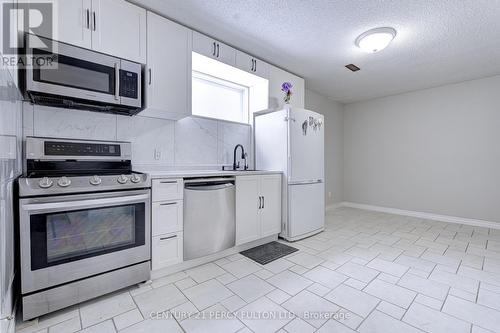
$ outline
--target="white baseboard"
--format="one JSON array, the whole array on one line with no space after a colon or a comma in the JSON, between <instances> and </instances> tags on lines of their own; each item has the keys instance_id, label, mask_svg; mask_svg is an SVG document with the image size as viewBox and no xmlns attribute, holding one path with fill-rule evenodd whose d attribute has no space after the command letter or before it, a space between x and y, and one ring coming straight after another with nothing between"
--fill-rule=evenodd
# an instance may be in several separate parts
<instances>
[{"instance_id":1,"label":"white baseboard","mask_svg":"<svg viewBox=\"0 0 500 333\"><path fill-rule=\"evenodd\" d=\"M344 202L334 205L338 207L332 208L333 209L341 207L347 207L360 209L381 212L398 215L413 217L432 220L444 222L461 224L473 226L497 229L500 229L500 223L491 221L458 217L422 212L405 210L393 208L356 203L350 202ZM330 209L330 205L327 209Z\"/></svg>"},{"instance_id":2,"label":"white baseboard","mask_svg":"<svg viewBox=\"0 0 500 333\"><path fill-rule=\"evenodd\" d=\"M337 202L339 203L330 204L326 206L326 211L330 211L334 210L343 206L344 202Z\"/></svg>"}]
</instances>

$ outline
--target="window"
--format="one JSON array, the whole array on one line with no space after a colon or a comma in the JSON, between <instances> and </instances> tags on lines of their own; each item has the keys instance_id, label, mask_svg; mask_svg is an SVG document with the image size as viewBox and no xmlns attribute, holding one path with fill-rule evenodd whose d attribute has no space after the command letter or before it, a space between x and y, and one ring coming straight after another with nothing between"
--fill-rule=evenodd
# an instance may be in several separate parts
<instances>
[{"instance_id":1,"label":"window","mask_svg":"<svg viewBox=\"0 0 500 333\"><path fill-rule=\"evenodd\" d=\"M193 115L230 121L249 124L253 122L252 112L264 110L268 108L268 90L269 84L268 80L194 52L192 54L192 113Z\"/></svg>"},{"instance_id":2,"label":"window","mask_svg":"<svg viewBox=\"0 0 500 333\"><path fill-rule=\"evenodd\" d=\"M194 115L227 120L237 122L248 123L249 95L249 87L244 86L202 73L193 70L192 85L192 109Z\"/></svg>"}]
</instances>

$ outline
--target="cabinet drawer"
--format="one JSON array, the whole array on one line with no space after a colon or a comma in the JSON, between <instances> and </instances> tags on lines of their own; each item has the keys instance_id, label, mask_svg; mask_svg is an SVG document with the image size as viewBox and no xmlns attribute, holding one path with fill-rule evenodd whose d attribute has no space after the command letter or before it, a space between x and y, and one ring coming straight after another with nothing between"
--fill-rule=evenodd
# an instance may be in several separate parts
<instances>
[{"instance_id":1,"label":"cabinet drawer","mask_svg":"<svg viewBox=\"0 0 500 333\"><path fill-rule=\"evenodd\" d=\"M183 230L183 201L171 201L169 202L154 202L152 205L152 235L156 236L169 233L181 231Z\"/></svg>"},{"instance_id":2,"label":"cabinet drawer","mask_svg":"<svg viewBox=\"0 0 500 333\"><path fill-rule=\"evenodd\" d=\"M157 236L152 237L152 269L155 270L167 267L171 265L179 263L183 261L183 235L182 231L177 233L168 234Z\"/></svg>"},{"instance_id":3,"label":"cabinet drawer","mask_svg":"<svg viewBox=\"0 0 500 333\"><path fill-rule=\"evenodd\" d=\"M154 179L152 183L152 202L160 201L177 200L182 200L183 196L183 179Z\"/></svg>"}]
</instances>

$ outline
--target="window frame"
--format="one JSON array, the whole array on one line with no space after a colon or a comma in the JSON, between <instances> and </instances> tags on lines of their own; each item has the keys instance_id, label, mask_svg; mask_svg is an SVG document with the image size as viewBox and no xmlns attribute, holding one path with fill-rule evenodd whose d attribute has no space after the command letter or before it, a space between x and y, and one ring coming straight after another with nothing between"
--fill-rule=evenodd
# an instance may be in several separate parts
<instances>
[{"instance_id":1,"label":"window frame","mask_svg":"<svg viewBox=\"0 0 500 333\"><path fill-rule=\"evenodd\" d=\"M251 120L250 113L250 87L234 82L201 72L200 71L192 70L192 80L204 81L208 84L221 87L241 93L241 106L242 120L240 121L235 120L231 119L221 118L208 115L195 113L195 109L192 107L192 115L194 116L218 120L232 122L249 125ZM192 93L191 99L194 95L192 91Z\"/></svg>"}]
</instances>

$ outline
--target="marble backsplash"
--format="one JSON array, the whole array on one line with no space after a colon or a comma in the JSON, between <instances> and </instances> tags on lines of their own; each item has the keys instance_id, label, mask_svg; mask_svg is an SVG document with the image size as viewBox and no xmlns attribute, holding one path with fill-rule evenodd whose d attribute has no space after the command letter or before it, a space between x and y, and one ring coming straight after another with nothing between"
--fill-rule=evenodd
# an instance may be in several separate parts
<instances>
[{"instance_id":1,"label":"marble backsplash","mask_svg":"<svg viewBox=\"0 0 500 333\"><path fill-rule=\"evenodd\" d=\"M250 163L252 167L252 128L248 125L195 117L190 117L175 121L146 117L139 115L131 117L68 109L56 108L34 105L24 102L23 107L23 135L64 138L98 140L125 141L132 142L134 168L140 169L155 168L173 169L178 168L218 168L224 165L232 165L233 149L236 144L242 144L248 153Z\"/></svg>"}]
</instances>

